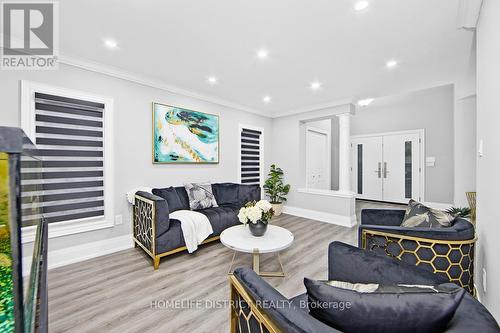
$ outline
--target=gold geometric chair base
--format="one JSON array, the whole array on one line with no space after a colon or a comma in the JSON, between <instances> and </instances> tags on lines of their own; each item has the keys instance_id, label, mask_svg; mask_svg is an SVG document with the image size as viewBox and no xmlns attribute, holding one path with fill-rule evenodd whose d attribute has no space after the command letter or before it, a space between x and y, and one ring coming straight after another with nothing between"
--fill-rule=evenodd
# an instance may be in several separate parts
<instances>
[{"instance_id":1,"label":"gold geometric chair base","mask_svg":"<svg viewBox=\"0 0 500 333\"><path fill-rule=\"evenodd\" d=\"M475 295L474 282L474 250L476 239L455 241L447 240L440 240L415 237L378 231L364 229L362 232L362 248L366 250L386 255L431 271L436 274L444 277L467 290L470 294Z\"/></svg>"}]
</instances>

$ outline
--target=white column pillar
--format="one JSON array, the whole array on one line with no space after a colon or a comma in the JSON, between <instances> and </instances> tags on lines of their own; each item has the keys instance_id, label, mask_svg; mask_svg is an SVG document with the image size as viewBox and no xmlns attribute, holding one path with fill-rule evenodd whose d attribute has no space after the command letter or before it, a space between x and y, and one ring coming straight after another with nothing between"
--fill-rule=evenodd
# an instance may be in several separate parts
<instances>
[{"instance_id":1,"label":"white column pillar","mask_svg":"<svg viewBox=\"0 0 500 333\"><path fill-rule=\"evenodd\" d=\"M350 161L350 123L351 113L343 113L336 116L339 118L339 192L351 192Z\"/></svg>"}]
</instances>

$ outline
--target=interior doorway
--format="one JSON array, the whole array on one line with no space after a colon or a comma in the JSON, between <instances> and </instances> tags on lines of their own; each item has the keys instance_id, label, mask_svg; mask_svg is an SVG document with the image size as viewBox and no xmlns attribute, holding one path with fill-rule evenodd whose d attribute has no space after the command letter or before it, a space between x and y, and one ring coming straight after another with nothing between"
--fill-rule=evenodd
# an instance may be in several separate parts
<instances>
[{"instance_id":1,"label":"interior doorway","mask_svg":"<svg viewBox=\"0 0 500 333\"><path fill-rule=\"evenodd\" d=\"M331 178L331 145L330 132L322 129L310 126L306 126L306 188L330 190Z\"/></svg>"},{"instance_id":2,"label":"interior doorway","mask_svg":"<svg viewBox=\"0 0 500 333\"><path fill-rule=\"evenodd\" d=\"M412 130L412 131L396 132L355 136L351 137L351 154L352 158L351 177L353 188L357 198L363 199L399 203L404 203L411 199L423 201L424 168L423 163L424 155L423 148L424 130Z\"/></svg>"}]
</instances>

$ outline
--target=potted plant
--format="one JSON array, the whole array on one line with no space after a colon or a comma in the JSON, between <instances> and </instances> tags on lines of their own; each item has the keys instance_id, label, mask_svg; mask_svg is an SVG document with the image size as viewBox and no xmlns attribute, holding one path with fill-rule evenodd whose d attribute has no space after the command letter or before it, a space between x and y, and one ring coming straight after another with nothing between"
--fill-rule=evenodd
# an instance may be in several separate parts
<instances>
[{"instance_id":1,"label":"potted plant","mask_svg":"<svg viewBox=\"0 0 500 333\"><path fill-rule=\"evenodd\" d=\"M248 202L245 206L240 209L238 216L239 221L244 224L249 226L249 229L252 234L253 235L258 237L263 236L267 229L267 226L274 214L272 206L267 200L256 201Z\"/></svg>"},{"instance_id":2,"label":"potted plant","mask_svg":"<svg viewBox=\"0 0 500 333\"><path fill-rule=\"evenodd\" d=\"M268 178L265 182L263 187L265 192L270 199L275 215L277 216L281 215L283 208L283 202L287 200L286 197L290 190L290 184L283 184L283 175L284 173L282 169L273 164L268 175Z\"/></svg>"},{"instance_id":3,"label":"potted plant","mask_svg":"<svg viewBox=\"0 0 500 333\"><path fill-rule=\"evenodd\" d=\"M452 215L464 218L470 218L471 214L471 209L467 207L451 207L445 211L447 212L447 213Z\"/></svg>"}]
</instances>

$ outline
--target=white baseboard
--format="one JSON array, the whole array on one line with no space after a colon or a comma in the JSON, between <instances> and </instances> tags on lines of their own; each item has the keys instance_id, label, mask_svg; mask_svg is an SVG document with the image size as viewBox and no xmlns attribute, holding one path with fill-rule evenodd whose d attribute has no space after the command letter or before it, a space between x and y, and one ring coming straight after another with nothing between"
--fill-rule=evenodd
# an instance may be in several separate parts
<instances>
[{"instance_id":1,"label":"white baseboard","mask_svg":"<svg viewBox=\"0 0 500 333\"><path fill-rule=\"evenodd\" d=\"M48 264L48 269L56 268L78 262L98 257L104 255L109 254L131 248L133 247L133 243L131 235L125 235L118 237L87 243L53 251L50 251L50 245L49 243ZM23 257L23 277L28 274L31 267L31 256Z\"/></svg>"},{"instance_id":2,"label":"white baseboard","mask_svg":"<svg viewBox=\"0 0 500 333\"><path fill-rule=\"evenodd\" d=\"M339 215L330 213L323 212L307 209L296 207L288 206L285 205L282 211L286 214L292 215L319 221L322 222L338 225L351 228L357 224L356 215L348 216Z\"/></svg>"},{"instance_id":3,"label":"white baseboard","mask_svg":"<svg viewBox=\"0 0 500 333\"><path fill-rule=\"evenodd\" d=\"M423 204L429 207L436 209L442 210L446 210L453 206L453 204L449 203L428 202L423 202Z\"/></svg>"}]
</instances>

